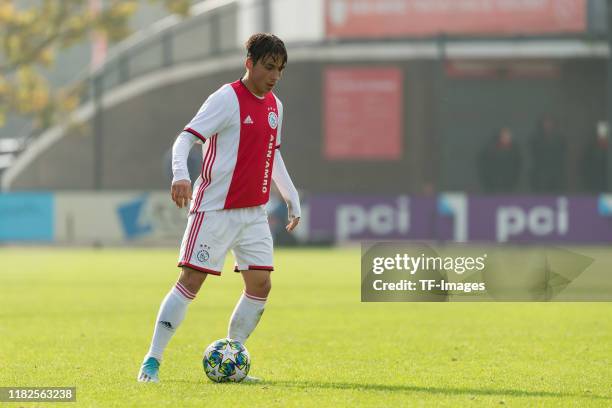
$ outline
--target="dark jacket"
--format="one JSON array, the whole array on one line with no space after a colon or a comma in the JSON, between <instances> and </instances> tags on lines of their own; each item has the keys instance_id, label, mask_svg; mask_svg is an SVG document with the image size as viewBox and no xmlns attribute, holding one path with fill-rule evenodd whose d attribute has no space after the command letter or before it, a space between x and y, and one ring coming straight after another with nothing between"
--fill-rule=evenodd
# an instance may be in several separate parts
<instances>
[{"instance_id":1,"label":"dark jacket","mask_svg":"<svg viewBox=\"0 0 612 408\"><path fill-rule=\"evenodd\" d=\"M479 176L483 190L488 193L494 193L511 192L515 190L519 181L521 165L521 153L519 148L515 141L511 141L508 145L503 145L499 140L499 136L496 135L490 139L481 151L479 156L478 163Z\"/></svg>"},{"instance_id":2,"label":"dark jacket","mask_svg":"<svg viewBox=\"0 0 612 408\"><path fill-rule=\"evenodd\" d=\"M567 184L567 143L565 137L557 131L545 132L542 128L533 135L531 142L531 151L533 163L530 178L533 191L539 193L553 193L565 191Z\"/></svg>"}]
</instances>

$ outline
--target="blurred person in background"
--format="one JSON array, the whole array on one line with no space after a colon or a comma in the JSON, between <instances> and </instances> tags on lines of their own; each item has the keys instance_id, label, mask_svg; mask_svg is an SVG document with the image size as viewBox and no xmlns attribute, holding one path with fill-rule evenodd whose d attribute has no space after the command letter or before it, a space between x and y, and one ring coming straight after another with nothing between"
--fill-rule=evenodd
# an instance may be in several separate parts
<instances>
[{"instance_id":1,"label":"blurred person in background","mask_svg":"<svg viewBox=\"0 0 612 408\"><path fill-rule=\"evenodd\" d=\"M582 160L582 164L581 168L582 172L583 184L586 190L590 192L601 192L606 190L607 186L607 165L609 134L609 128L607 123L602 121L597 124L595 134L588 139L586 143Z\"/></svg>"},{"instance_id":2,"label":"blurred person in background","mask_svg":"<svg viewBox=\"0 0 612 408\"><path fill-rule=\"evenodd\" d=\"M534 192L539 193L555 193L562 192L566 189L567 183L567 142L564 136L559 132L557 124L551 116L545 116L538 124L536 129L530 141L530 146L532 163L531 174L531 185Z\"/></svg>"},{"instance_id":3,"label":"blurred person in background","mask_svg":"<svg viewBox=\"0 0 612 408\"><path fill-rule=\"evenodd\" d=\"M511 192L515 190L519 182L521 165L522 160L520 148L514 140L512 132L508 127L503 127L491 138L487 142L481 151L478 160L478 168L479 176L483 191L487 193L500 193Z\"/></svg>"}]
</instances>

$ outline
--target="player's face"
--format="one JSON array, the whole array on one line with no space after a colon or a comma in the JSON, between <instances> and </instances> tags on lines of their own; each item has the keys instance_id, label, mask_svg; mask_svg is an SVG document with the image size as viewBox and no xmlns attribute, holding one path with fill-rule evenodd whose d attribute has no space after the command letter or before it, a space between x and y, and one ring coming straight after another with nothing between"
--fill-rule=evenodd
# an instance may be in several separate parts
<instances>
[{"instance_id":1,"label":"player's face","mask_svg":"<svg viewBox=\"0 0 612 408\"><path fill-rule=\"evenodd\" d=\"M249 71L249 78L256 91L256 94L263 95L271 91L280 79L284 68L280 57L268 56L261 59L255 64L253 64L251 59L247 60L247 68Z\"/></svg>"}]
</instances>

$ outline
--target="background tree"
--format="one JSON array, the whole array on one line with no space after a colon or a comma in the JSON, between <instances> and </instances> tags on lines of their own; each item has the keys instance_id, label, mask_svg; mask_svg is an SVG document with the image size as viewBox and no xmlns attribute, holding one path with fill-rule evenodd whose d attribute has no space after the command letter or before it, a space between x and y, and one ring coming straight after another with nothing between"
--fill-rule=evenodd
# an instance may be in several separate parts
<instances>
[{"instance_id":1,"label":"background tree","mask_svg":"<svg viewBox=\"0 0 612 408\"><path fill-rule=\"evenodd\" d=\"M18 7L17 2L10 0L0 0L0 127L4 126L5 118L9 113L33 119L35 128L45 128L56 122L59 116L74 110L79 103L79 88L77 83L67 88L54 88L40 72L41 68L53 67L57 51L87 40L92 32L99 32L106 36L109 43L120 41L130 35L129 20L139 8L139 1L129 0L104 0L102 9L98 12L91 11L89 0L41 0L30 3L35 5L27 7ZM149 0L150 3L161 2L170 13L188 16L190 0Z\"/></svg>"}]
</instances>

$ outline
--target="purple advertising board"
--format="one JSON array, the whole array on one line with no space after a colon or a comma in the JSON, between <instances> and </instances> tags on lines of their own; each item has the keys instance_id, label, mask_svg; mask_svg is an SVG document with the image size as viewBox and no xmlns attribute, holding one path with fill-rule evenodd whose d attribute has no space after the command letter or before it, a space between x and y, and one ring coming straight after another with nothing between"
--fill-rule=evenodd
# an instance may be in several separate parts
<instances>
[{"instance_id":1,"label":"purple advertising board","mask_svg":"<svg viewBox=\"0 0 612 408\"><path fill-rule=\"evenodd\" d=\"M468 197L469 239L473 241L520 242L562 242L585 243L612 242L612 214L606 196L597 197L589 196L549 196L545 197L527 196L505 196L501 197Z\"/></svg>"},{"instance_id":2,"label":"purple advertising board","mask_svg":"<svg viewBox=\"0 0 612 408\"><path fill-rule=\"evenodd\" d=\"M309 201L309 211L310 215L309 228L310 238L315 241L348 241L371 240L429 239L433 236L436 214L436 199L404 196L359 196L325 195L312 197Z\"/></svg>"},{"instance_id":3,"label":"purple advertising board","mask_svg":"<svg viewBox=\"0 0 612 408\"><path fill-rule=\"evenodd\" d=\"M441 194L437 197L379 196L326 195L312 197L309 201L310 215L309 227L311 241L335 241L434 240L438 241L535 242L600 243L612 242L612 196L471 196L460 194Z\"/></svg>"}]
</instances>

